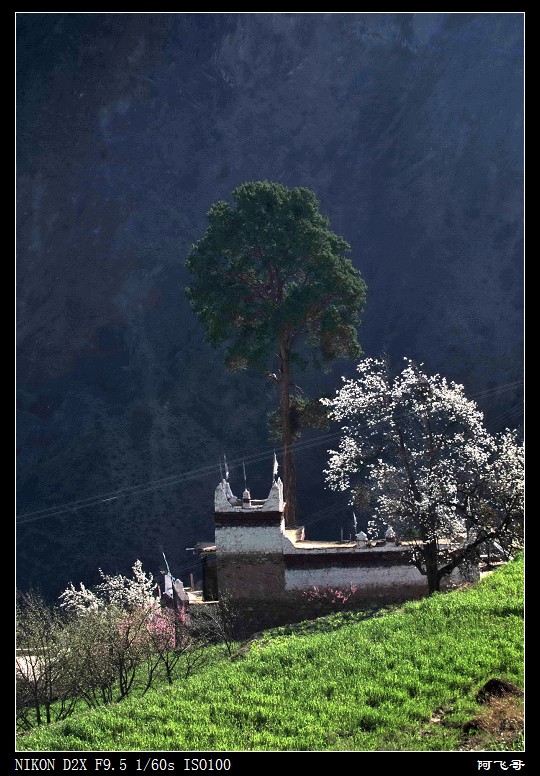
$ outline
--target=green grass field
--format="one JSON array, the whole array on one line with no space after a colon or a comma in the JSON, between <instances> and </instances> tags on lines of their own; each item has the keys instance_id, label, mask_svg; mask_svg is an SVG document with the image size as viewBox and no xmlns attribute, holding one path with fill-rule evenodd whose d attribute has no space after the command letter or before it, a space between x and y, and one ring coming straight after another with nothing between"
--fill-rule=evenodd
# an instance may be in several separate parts
<instances>
[{"instance_id":1,"label":"green grass field","mask_svg":"<svg viewBox=\"0 0 540 776\"><path fill-rule=\"evenodd\" d=\"M474 587L413 602L368 619L334 616L320 620L319 626L270 630L237 660L217 662L181 683L152 690L142 698L132 698L97 710L80 712L68 719L17 737L16 751L304 751L345 750L374 751L447 751L460 749L465 739L464 727L482 711L474 696L489 678L505 679L523 688L523 560L519 558L486 577ZM523 751L523 737L519 737L505 750ZM495 739L491 750L500 749Z\"/></svg>"}]
</instances>

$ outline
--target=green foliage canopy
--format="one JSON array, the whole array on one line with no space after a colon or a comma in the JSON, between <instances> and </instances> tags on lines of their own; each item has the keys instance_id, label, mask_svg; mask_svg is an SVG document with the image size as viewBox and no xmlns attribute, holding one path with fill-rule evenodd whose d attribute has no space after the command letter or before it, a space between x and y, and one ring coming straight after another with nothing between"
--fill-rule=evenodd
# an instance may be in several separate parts
<instances>
[{"instance_id":1,"label":"green foliage canopy","mask_svg":"<svg viewBox=\"0 0 540 776\"><path fill-rule=\"evenodd\" d=\"M215 347L226 343L226 366L233 371L251 366L264 370L279 343L285 345L294 360L293 345L303 339L316 365L341 357L354 358L361 353L356 333L365 299L365 283L345 253L351 249L346 241L329 229L329 220L319 212L319 204L313 192L306 188L288 188L281 184L263 181L246 183L233 190L234 207L223 201L216 202L208 212L208 228L203 238L192 247L186 265L195 278L186 293L197 316L205 326L208 342Z\"/></svg>"},{"instance_id":2,"label":"green foliage canopy","mask_svg":"<svg viewBox=\"0 0 540 776\"><path fill-rule=\"evenodd\" d=\"M192 246L186 265L195 281L185 290L194 310L206 329L207 340L212 346L225 346L225 362L228 369L237 370L252 367L263 373L277 357L277 372L266 371L266 376L279 384L279 416L283 449L285 520L288 527L294 526L296 517L296 484L292 446L297 435L293 416L298 409L290 400L298 390L292 375L293 363L302 367L308 363L303 353L309 353L314 366L319 367L336 358L354 358L362 352L356 334L365 300L365 283L345 253L351 249L346 241L329 229L329 220L321 214L315 194L307 188L288 188L281 184L260 181L242 184L232 192L234 207L223 201L216 202L207 214L209 225L203 238Z\"/></svg>"}]
</instances>

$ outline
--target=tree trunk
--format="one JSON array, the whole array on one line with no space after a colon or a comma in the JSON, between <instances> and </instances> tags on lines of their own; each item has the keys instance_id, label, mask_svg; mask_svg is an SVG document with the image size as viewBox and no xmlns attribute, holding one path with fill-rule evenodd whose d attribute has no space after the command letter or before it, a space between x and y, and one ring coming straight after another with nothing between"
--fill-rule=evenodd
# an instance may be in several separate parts
<instances>
[{"instance_id":1,"label":"tree trunk","mask_svg":"<svg viewBox=\"0 0 540 776\"><path fill-rule=\"evenodd\" d=\"M285 509L285 524L287 528L294 528L296 524L296 478L292 442L284 443L283 453L284 459L284 498L286 502Z\"/></svg>"},{"instance_id":2,"label":"tree trunk","mask_svg":"<svg viewBox=\"0 0 540 776\"><path fill-rule=\"evenodd\" d=\"M429 595L440 590L440 578L438 566L438 556L436 543L429 543L425 549L424 554Z\"/></svg>"},{"instance_id":3,"label":"tree trunk","mask_svg":"<svg viewBox=\"0 0 540 776\"><path fill-rule=\"evenodd\" d=\"M287 528L293 528L296 523L296 480L293 449L294 437L291 426L290 386L291 382L290 355L290 347L288 343L288 334L287 330L282 330L280 341L281 375L280 382L280 414L283 448L284 489L285 509L285 524Z\"/></svg>"}]
</instances>

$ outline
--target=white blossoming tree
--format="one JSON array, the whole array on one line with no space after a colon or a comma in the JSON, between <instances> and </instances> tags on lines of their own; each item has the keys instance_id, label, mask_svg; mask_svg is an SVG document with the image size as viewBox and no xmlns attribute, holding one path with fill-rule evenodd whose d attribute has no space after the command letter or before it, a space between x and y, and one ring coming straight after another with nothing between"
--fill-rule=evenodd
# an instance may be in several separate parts
<instances>
[{"instance_id":1,"label":"white blossoming tree","mask_svg":"<svg viewBox=\"0 0 540 776\"><path fill-rule=\"evenodd\" d=\"M156 592L157 586L153 579L152 573L148 575L143 571L141 560L136 560L132 568L134 578L130 578L120 575L113 576L105 574L100 568L99 572L103 582L98 585L91 591L80 582L80 590L76 589L72 582L60 596L61 605L67 612L80 613L102 609L107 605L111 605L127 611L138 609L151 610L157 606Z\"/></svg>"},{"instance_id":2,"label":"white blossoming tree","mask_svg":"<svg viewBox=\"0 0 540 776\"><path fill-rule=\"evenodd\" d=\"M70 648L69 660L65 664L65 670L70 672L75 693L84 699L91 707L121 699L129 694L136 680L138 667L144 660L154 671L156 645L167 636L162 652L173 647L174 626L167 628L160 610L159 602L156 596L157 586L151 574L144 573L141 562L137 560L132 567L133 577L129 578L122 575L108 575L99 569L102 582L90 590L81 583L78 591L71 582L59 597L61 606L71 617L65 637L69 640Z\"/></svg>"},{"instance_id":3,"label":"white blossoming tree","mask_svg":"<svg viewBox=\"0 0 540 776\"><path fill-rule=\"evenodd\" d=\"M331 450L326 479L330 489L351 492L351 502L356 488L361 485L368 489L374 510L374 520L369 522L371 530L390 524L411 552L411 560L427 578L429 593L440 590L441 579L463 563L477 558L480 548L488 542L496 540L511 554L523 539L523 447L513 430L494 436L484 428L482 415L475 403L465 397L463 387L438 375L428 376L408 358L402 372L392 378L385 361L365 358L357 367L358 378L346 381L334 398L321 400L329 407L331 418L342 424L342 434L338 450Z\"/></svg>"}]
</instances>

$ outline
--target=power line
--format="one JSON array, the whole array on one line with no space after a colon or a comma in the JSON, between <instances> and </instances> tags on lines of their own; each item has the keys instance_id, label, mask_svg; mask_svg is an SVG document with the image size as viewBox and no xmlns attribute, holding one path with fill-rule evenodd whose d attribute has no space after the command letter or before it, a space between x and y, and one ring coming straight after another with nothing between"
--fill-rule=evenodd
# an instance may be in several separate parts
<instances>
[{"instance_id":1,"label":"power line","mask_svg":"<svg viewBox=\"0 0 540 776\"><path fill-rule=\"evenodd\" d=\"M523 413L523 404L520 403L513 406L513 407L498 415L487 424L490 429L499 430L503 425L515 420Z\"/></svg>"},{"instance_id":2,"label":"power line","mask_svg":"<svg viewBox=\"0 0 540 776\"><path fill-rule=\"evenodd\" d=\"M484 390L471 395L470 399L480 399L486 397L494 395L512 390L517 390L518 387L524 385L524 380L519 380L489 389Z\"/></svg>"},{"instance_id":3,"label":"power line","mask_svg":"<svg viewBox=\"0 0 540 776\"><path fill-rule=\"evenodd\" d=\"M150 491L184 482L211 474L215 471L215 464L207 466L167 477L137 486L127 487L93 497L22 514L17 520L17 525L24 525L48 517L52 517L105 503L126 496L138 495ZM304 451L320 445L328 443L341 437L342 430L324 434L314 439L310 439L295 444L295 453ZM263 454L254 454L233 460L231 466L239 465L244 462L255 463L268 459L270 453L273 457L273 448L267 448ZM360 430L368 427L368 423L356 427Z\"/></svg>"},{"instance_id":4,"label":"power line","mask_svg":"<svg viewBox=\"0 0 540 776\"><path fill-rule=\"evenodd\" d=\"M515 390L520 386L524 385L524 380L518 380L478 392L466 398L473 400L478 399L491 398L496 395L505 393L511 390ZM242 460L249 462L256 462L264 459L268 453L268 448L261 447L256 449L252 456L239 458L232 462L231 467L239 466ZM317 437L318 440L330 439L340 437L341 431L335 432L328 432ZM306 440L306 443L299 442L295 443L295 450L301 450L304 445L313 440ZM161 477L160 480L169 476L176 476L177 473L175 469L171 469L169 475L164 472ZM261 453L262 457L255 460L250 460L254 455L258 455Z\"/></svg>"},{"instance_id":5,"label":"power line","mask_svg":"<svg viewBox=\"0 0 540 776\"><path fill-rule=\"evenodd\" d=\"M123 496L137 495L152 490L205 476L215 472L216 466L212 465L180 473L139 485L120 489L92 497L30 512L25 513L20 516L17 523L21 524L46 517L52 517L58 514L65 513L111 501ZM263 454L248 456L231 461L231 466L245 462L254 463L266 459L273 452L273 448ZM311 440L309 445L297 444L296 449L302 449L313 445ZM326 439L316 442L320 444L324 443Z\"/></svg>"},{"instance_id":6,"label":"power line","mask_svg":"<svg viewBox=\"0 0 540 776\"><path fill-rule=\"evenodd\" d=\"M335 501L329 506L324 509L314 513L305 520L302 521L304 526L310 526L317 522L318 522L333 513L340 513L348 509L352 509L350 502L350 497L346 496Z\"/></svg>"},{"instance_id":7,"label":"power line","mask_svg":"<svg viewBox=\"0 0 540 776\"><path fill-rule=\"evenodd\" d=\"M210 475L215 471L216 465L212 464L188 471L163 476L156 480L134 486L129 486L87 498L24 513L17 518L17 525L24 525L42 519L72 512L109 502L125 496L133 496ZM342 436L342 430L321 434L314 439L309 439L295 444L295 452L301 452L332 441ZM233 460L230 465L233 467L240 464L261 462L273 454L273 448L258 448L264 452L257 452L247 456L243 456ZM474 395L470 398L490 396L505 392L523 384L523 381L515 381ZM514 416L523 405L519 404L492 421L489 425L499 421L508 415L508 419ZM368 424L362 424L358 429L367 428Z\"/></svg>"},{"instance_id":8,"label":"power line","mask_svg":"<svg viewBox=\"0 0 540 776\"><path fill-rule=\"evenodd\" d=\"M111 501L123 496L136 495L152 490L209 475L215 472L216 466L213 464L166 477L136 486L122 488L117 490L84 499L29 512L20 515L17 523L21 525L31 521L77 510ZM339 431L324 434L314 439L309 439L295 444L295 452L300 452L331 441L340 437L343 432ZM273 455L274 447L265 449L263 453L257 453L235 459L229 464L231 467L245 463L255 463L267 460ZM361 428L368 427L365 423Z\"/></svg>"}]
</instances>

